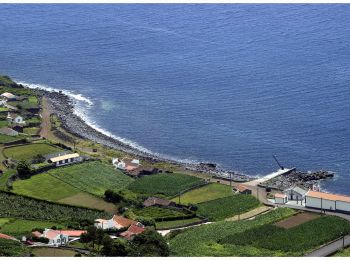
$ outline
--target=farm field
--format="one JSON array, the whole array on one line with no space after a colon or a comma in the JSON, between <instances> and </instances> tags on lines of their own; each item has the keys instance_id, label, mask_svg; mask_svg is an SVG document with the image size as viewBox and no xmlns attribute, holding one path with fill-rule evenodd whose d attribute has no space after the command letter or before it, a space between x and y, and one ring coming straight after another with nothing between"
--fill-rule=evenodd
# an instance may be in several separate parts
<instances>
[{"instance_id":1,"label":"farm field","mask_svg":"<svg viewBox=\"0 0 350 260\"><path fill-rule=\"evenodd\" d=\"M175 210L167 208L164 208L152 206L150 207L148 207L140 209L134 209L133 211L137 216L151 218L155 219L159 219L173 217L184 217L189 215L184 212L179 210Z\"/></svg>"},{"instance_id":2,"label":"farm field","mask_svg":"<svg viewBox=\"0 0 350 260\"><path fill-rule=\"evenodd\" d=\"M182 204L186 205L191 204L195 204L220 198L230 196L233 194L231 187L227 185L220 184L214 183L212 183L196 189L194 189L189 191L181 195L180 199ZM179 202L179 198L178 196L174 198L171 200L177 203Z\"/></svg>"},{"instance_id":3,"label":"farm field","mask_svg":"<svg viewBox=\"0 0 350 260\"><path fill-rule=\"evenodd\" d=\"M36 198L41 199L52 201L57 201L61 199L75 195L81 192L81 191L62 181L48 174L44 173L35 175L28 179L22 180L18 180L13 183L13 192L20 195L24 195Z\"/></svg>"},{"instance_id":4,"label":"farm field","mask_svg":"<svg viewBox=\"0 0 350 260\"><path fill-rule=\"evenodd\" d=\"M41 128L35 127L27 127L23 129L23 133L30 135L37 135L40 129Z\"/></svg>"},{"instance_id":5,"label":"farm field","mask_svg":"<svg viewBox=\"0 0 350 260\"><path fill-rule=\"evenodd\" d=\"M105 191L109 189L116 191L120 190L124 188L130 184L133 180L132 178L124 174L120 170L115 170L113 166L105 164L101 162L97 161L93 161L74 165L62 167L50 170L47 173L68 183L80 190L100 196L103 196Z\"/></svg>"},{"instance_id":6,"label":"farm field","mask_svg":"<svg viewBox=\"0 0 350 260\"><path fill-rule=\"evenodd\" d=\"M12 257L10 256L16 257L25 256L29 254L29 249L21 244L20 242L11 240L4 239L0 239L0 257Z\"/></svg>"},{"instance_id":7,"label":"farm field","mask_svg":"<svg viewBox=\"0 0 350 260\"><path fill-rule=\"evenodd\" d=\"M3 143L1 144L11 142L23 139L25 139L25 137L23 136L10 136L2 134L0 134L0 143Z\"/></svg>"},{"instance_id":8,"label":"farm field","mask_svg":"<svg viewBox=\"0 0 350 260\"><path fill-rule=\"evenodd\" d=\"M4 225L12 220L11 218L0 218L0 234L1 232L1 227L4 226Z\"/></svg>"},{"instance_id":9,"label":"farm field","mask_svg":"<svg viewBox=\"0 0 350 260\"><path fill-rule=\"evenodd\" d=\"M170 251L172 256L273 256L284 255L282 254L271 250L258 248L247 246L238 246L219 243L220 240L230 235L233 235L244 232L250 229L279 221L294 214L294 210L287 208L278 208L278 209L271 211L266 214L258 216L253 220L231 221L221 221L211 224L203 225L187 229L169 240Z\"/></svg>"},{"instance_id":10,"label":"farm field","mask_svg":"<svg viewBox=\"0 0 350 260\"><path fill-rule=\"evenodd\" d=\"M0 128L5 127L7 127L9 123L7 120L0 120Z\"/></svg>"},{"instance_id":11,"label":"farm field","mask_svg":"<svg viewBox=\"0 0 350 260\"><path fill-rule=\"evenodd\" d=\"M206 217L208 217L210 221L216 221L225 219L232 216L244 213L257 207L261 204L259 202L257 199L250 195L237 194L231 196L205 202L197 204L198 208L197 214Z\"/></svg>"},{"instance_id":12,"label":"farm field","mask_svg":"<svg viewBox=\"0 0 350 260\"><path fill-rule=\"evenodd\" d=\"M31 232L33 228L38 228L42 229L46 228L50 228L54 226L58 228L65 228L65 226L61 224L53 222L43 221L30 220L16 219L12 219L1 227L0 232L3 233L11 235L16 237L24 235Z\"/></svg>"},{"instance_id":13,"label":"farm field","mask_svg":"<svg viewBox=\"0 0 350 260\"><path fill-rule=\"evenodd\" d=\"M315 213L306 212L302 212L302 213L297 214L289 218L276 223L275 224L276 226L287 229L292 228L309 221L320 217L320 215Z\"/></svg>"},{"instance_id":14,"label":"farm field","mask_svg":"<svg viewBox=\"0 0 350 260\"><path fill-rule=\"evenodd\" d=\"M85 220L92 220L99 218L110 218L112 214L101 211L90 209L57 204L41 200L38 200L8 193L0 192L0 217L26 219L36 219L42 221L58 222L63 223L73 222Z\"/></svg>"},{"instance_id":15,"label":"farm field","mask_svg":"<svg viewBox=\"0 0 350 260\"><path fill-rule=\"evenodd\" d=\"M166 197L175 196L180 192L190 188L194 187L203 183L202 179L196 177L178 173L162 173L154 175L146 176L136 180L127 187L134 192L147 195L156 195Z\"/></svg>"},{"instance_id":16,"label":"farm field","mask_svg":"<svg viewBox=\"0 0 350 260\"><path fill-rule=\"evenodd\" d=\"M41 143L34 143L36 144L31 144L25 145L6 148L5 148L3 152L6 158L13 158L17 160L28 160L30 159L34 156L40 154L44 156L49 154L54 153L61 151L62 151L62 149L47 144Z\"/></svg>"},{"instance_id":17,"label":"farm field","mask_svg":"<svg viewBox=\"0 0 350 260\"><path fill-rule=\"evenodd\" d=\"M109 203L103 200L103 199L84 192L82 192L75 195L58 200L57 202L70 205L83 206L94 209L102 210L110 213L114 213L116 212L118 207L112 203Z\"/></svg>"},{"instance_id":18,"label":"farm field","mask_svg":"<svg viewBox=\"0 0 350 260\"><path fill-rule=\"evenodd\" d=\"M32 253L37 257L74 257L77 253L73 250L64 249L56 248L39 247L32 249Z\"/></svg>"},{"instance_id":19,"label":"farm field","mask_svg":"<svg viewBox=\"0 0 350 260\"><path fill-rule=\"evenodd\" d=\"M271 224L253 228L242 232L230 235L220 240L219 243L234 245L249 245L258 248L262 248L271 250L284 252L287 255L303 255L313 249L321 245L340 237L343 232L348 233L350 230L350 223L346 220L333 216L323 216L316 219L306 222L294 227L287 229Z\"/></svg>"},{"instance_id":20,"label":"farm field","mask_svg":"<svg viewBox=\"0 0 350 260\"><path fill-rule=\"evenodd\" d=\"M174 228L185 225L190 224L201 221L201 219L196 217L188 219L173 220L171 221L160 221L156 222L156 229L167 229Z\"/></svg>"}]
</instances>

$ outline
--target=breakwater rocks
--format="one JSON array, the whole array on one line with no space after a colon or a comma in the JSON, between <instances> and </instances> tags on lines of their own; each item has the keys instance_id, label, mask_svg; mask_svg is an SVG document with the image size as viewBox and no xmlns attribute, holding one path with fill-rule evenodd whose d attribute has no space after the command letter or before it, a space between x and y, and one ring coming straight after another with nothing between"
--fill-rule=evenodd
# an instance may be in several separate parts
<instances>
[{"instance_id":1,"label":"breakwater rocks","mask_svg":"<svg viewBox=\"0 0 350 260\"><path fill-rule=\"evenodd\" d=\"M282 190L293 187L293 186L297 185L307 188L305 189L310 189L314 186L312 185L316 185L320 182L319 181L334 177L334 173L329 171L319 170L321 171L312 172L308 172L294 171L287 174L281 175L269 180L265 182L260 185L261 186Z\"/></svg>"}]
</instances>

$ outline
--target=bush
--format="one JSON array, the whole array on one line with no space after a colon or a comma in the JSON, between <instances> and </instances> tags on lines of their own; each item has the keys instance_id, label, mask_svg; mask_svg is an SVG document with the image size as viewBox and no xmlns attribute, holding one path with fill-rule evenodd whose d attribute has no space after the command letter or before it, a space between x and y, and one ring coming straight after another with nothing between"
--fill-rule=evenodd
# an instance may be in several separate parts
<instances>
[{"instance_id":1,"label":"bush","mask_svg":"<svg viewBox=\"0 0 350 260\"><path fill-rule=\"evenodd\" d=\"M40 237L32 236L31 239L33 242L39 242L47 244L49 243L49 239L44 237Z\"/></svg>"},{"instance_id":2,"label":"bush","mask_svg":"<svg viewBox=\"0 0 350 260\"><path fill-rule=\"evenodd\" d=\"M32 174L32 170L29 163L26 161L23 160L19 162L16 168L18 176L21 178L29 178Z\"/></svg>"},{"instance_id":3,"label":"bush","mask_svg":"<svg viewBox=\"0 0 350 260\"><path fill-rule=\"evenodd\" d=\"M157 232L153 230L149 229L144 232L135 236L131 244L131 250L129 254L131 256L163 256L161 257L169 256L169 249L168 245L163 237Z\"/></svg>"}]
</instances>

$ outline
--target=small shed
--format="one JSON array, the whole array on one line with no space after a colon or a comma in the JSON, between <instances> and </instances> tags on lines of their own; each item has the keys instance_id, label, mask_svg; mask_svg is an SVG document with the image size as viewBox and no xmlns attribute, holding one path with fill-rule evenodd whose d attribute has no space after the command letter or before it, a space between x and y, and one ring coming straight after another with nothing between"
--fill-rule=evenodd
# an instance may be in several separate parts
<instances>
[{"instance_id":1,"label":"small shed","mask_svg":"<svg viewBox=\"0 0 350 260\"><path fill-rule=\"evenodd\" d=\"M154 206L160 206L167 207L176 206L176 203L172 201L165 199L154 197L149 197L143 202L143 206L145 207Z\"/></svg>"},{"instance_id":2,"label":"small shed","mask_svg":"<svg viewBox=\"0 0 350 260\"><path fill-rule=\"evenodd\" d=\"M295 186L295 187L288 189L287 189L283 192L288 196L288 200L291 200L300 201L304 199L307 192L308 191L298 186Z\"/></svg>"},{"instance_id":3,"label":"small shed","mask_svg":"<svg viewBox=\"0 0 350 260\"><path fill-rule=\"evenodd\" d=\"M274 195L275 199L275 203L278 204L284 204L288 202L288 197L286 194L278 193L277 193Z\"/></svg>"},{"instance_id":4,"label":"small shed","mask_svg":"<svg viewBox=\"0 0 350 260\"><path fill-rule=\"evenodd\" d=\"M236 188L233 189L237 190L235 191L241 194L252 194L252 190L249 189L245 186L240 184L234 187Z\"/></svg>"},{"instance_id":5,"label":"small shed","mask_svg":"<svg viewBox=\"0 0 350 260\"><path fill-rule=\"evenodd\" d=\"M69 164L82 161L82 159L78 153L74 153L72 154L66 154L64 155L51 158L47 161L50 163L54 163L56 166L60 166Z\"/></svg>"}]
</instances>

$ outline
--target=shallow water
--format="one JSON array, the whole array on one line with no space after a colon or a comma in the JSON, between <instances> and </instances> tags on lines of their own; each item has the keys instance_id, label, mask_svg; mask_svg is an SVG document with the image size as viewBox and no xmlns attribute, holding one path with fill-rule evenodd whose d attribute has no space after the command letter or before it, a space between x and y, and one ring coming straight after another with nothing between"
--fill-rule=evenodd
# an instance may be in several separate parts
<instances>
[{"instance_id":1,"label":"shallow water","mask_svg":"<svg viewBox=\"0 0 350 260\"><path fill-rule=\"evenodd\" d=\"M349 165L350 73L350 7L346 5L134 5L115 5L0 5L0 72L11 76L17 80L67 90L79 99L77 110L89 122L111 134L121 137L154 152L181 159L216 162L221 166L253 175L262 175L276 170L277 166L271 155L276 154L283 165L306 170L325 169L335 171L338 177L322 185L327 190L349 194Z\"/></svg>"}]
</instances>

